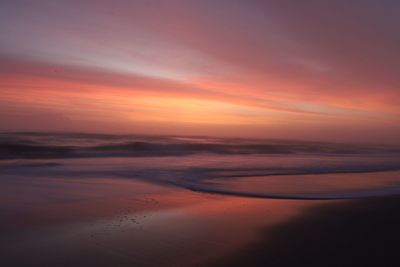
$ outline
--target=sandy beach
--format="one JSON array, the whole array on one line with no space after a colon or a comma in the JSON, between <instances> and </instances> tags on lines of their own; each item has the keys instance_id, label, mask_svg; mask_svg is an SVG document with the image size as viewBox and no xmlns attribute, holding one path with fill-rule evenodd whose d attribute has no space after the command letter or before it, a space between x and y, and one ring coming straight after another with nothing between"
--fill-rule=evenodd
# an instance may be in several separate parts
<instances>
[{"instance_id":1,"label":"sandy beach","mask_svg":"<svg viewBox=\"0 0 400 267\"><path fill-rule=\"evenodd\" d=\"M1 256L4 266L292 266L352 266L356 263L376 263L387 258L394 249L395 239L400 232L395 226L400 220L396 207L399 202L397 198L366 200L332 200L328 201L306 200L280 200L239 197L200 193L174 187L163 186L134 180L98 178L84 179L2 177L0 200L1 222Z\"/></svg>"},{"instance_id":2,"label":"sandy beach","mask_svg":"<svg viewBox=\"0 0 400 267\"><path fill-rule=\"evenodd\" d=\"M191 192L187 190L161 186L135 181L111 179L22 179L2 177L1 200L1 258L5 266L205 266L237 251L257 240L258 230L270 225L276 225L298 215L305 209L315 203L298 201L254 199L222 196Z\"/></svg>"},{"instance_id":3,"label":"sandy beach","mask_svg":"<svg viewBox=\"0 0 400 267\"><path fill-rule=\"evenodd\" d=\"M322 206L316 206L309 209L299 216L280 224L260 230L258 241L245 248L237 254L212 266L340 266L399 266L400 262L397 249L400 236L399 224L400 220L398 209L400 202L400 197L392 197L363 200L356 200Z\"/></svg>"}]
</instances>

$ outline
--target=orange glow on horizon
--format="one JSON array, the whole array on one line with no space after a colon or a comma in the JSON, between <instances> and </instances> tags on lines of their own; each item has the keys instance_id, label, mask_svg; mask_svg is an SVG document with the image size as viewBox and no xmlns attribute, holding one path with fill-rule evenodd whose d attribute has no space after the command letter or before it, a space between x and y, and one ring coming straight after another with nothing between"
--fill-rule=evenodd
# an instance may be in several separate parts
<instances>
[{"instance_id":1,"label":"orange glow on horizon","mask_svg":"<svg viewBox=\"0 0 400 267\"><path fill-rule=\"evenodd\" d=\"M171 3L155 10L139 3L116 3L115 14L108 10L114 10L108 3L96 3L96 9L76 3L63 2L56 5L47 4L30 11L19 5L4 8L10 13L0 18L7 36L0 49L0 131L25 130L45 130L131 132L181 134L224 134L251 137L333 139L355 141L366 131L375 133L368 141L390 140L398 143L396 136L400 133L399 85L397 44L390 34L377 36L377 32L383 33L389 30L384 18L354 20L354 16L345 16L347 20L331 21L329 14L340 9L320 9L328 15L319 17L320 23L309 25L309 11L302 6L281 9L271 3L226 5L222 3ZM260 10L274 12L275 16L261 15ZM359 8L352 11L363 13L362 19L369 15ZM223 17L210 10L225 10ZM330 31L326 29L336 29L339 25L344 32ZM77 16L75 20L66 19L66 14ZM22 23L16 17L26 17L26 22ZM361 29L366 31L354 33L352 29ZM372 33L368 29L380 29ZM9 16L17 11L18 16Z\"/></svg>"}]
</instances>

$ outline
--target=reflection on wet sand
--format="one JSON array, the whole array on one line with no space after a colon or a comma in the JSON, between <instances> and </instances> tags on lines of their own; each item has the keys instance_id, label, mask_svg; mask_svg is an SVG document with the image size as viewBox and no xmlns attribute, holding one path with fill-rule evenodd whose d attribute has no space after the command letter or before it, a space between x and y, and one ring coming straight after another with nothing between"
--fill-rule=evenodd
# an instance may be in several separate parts
<instances>
[{"instance_id":1,"label":"reflection on wet sand","mask_svg":"<svg viewBox=\"0 0 400 267\"><path fill-rule=\"evenodd\" d=\"M1 254L8 266L117 266L192 266L204 265L240 249L257 238L257 230L268 225L275 225L301 213L304 208L318 204L314 202L238 198L191 192L183 189L162 186L131 180L98 178L86 179L58 179L37 178L33 180L26 178L4 177L1 192L2 227Z\"/></svg>"}]
</instances>

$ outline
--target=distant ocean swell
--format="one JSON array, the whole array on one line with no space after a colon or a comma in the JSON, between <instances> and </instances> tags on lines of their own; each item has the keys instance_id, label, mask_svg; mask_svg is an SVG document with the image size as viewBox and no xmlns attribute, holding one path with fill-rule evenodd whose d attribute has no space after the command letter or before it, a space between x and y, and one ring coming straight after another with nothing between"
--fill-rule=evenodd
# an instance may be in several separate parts
<instances>
[{"instance_id":1,"label":"distant ocean swell","mask_svg":"<svg viewBox=\"0 0 400 267\"><path fill-rule=\"evenodd\" d=\"M87 134L50 134L2 133L0 137L0 159L45 159L99 157L151 157L174 156L184 156L203 153L230 155L269 154L320 154L333 155L382 154L400 154L400 147L356 145L329 143L313 142L262 140L234 139L223 139L203 137L154 137L101 135Z\"/></svg>"}]
</instances>

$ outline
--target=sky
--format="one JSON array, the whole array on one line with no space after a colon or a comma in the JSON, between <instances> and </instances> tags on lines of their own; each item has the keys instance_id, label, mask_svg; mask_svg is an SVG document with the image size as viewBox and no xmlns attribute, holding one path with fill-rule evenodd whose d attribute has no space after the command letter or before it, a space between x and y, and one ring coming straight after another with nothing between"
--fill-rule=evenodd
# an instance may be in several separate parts
<instances>
[{"instance_id":1,"label":"sky","mask_svg":"<svg viewBox=\"0 0 400 267\"><path fill-rule=\"evenodd\" d=\"M315 0L264 0L202 0L169 1L93 0L1 0L0 5L0 131L60 131L224 136L388 143L400 143L400 0L337 0L333 1Z\"/></svg>"}]
</instances>

